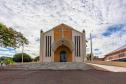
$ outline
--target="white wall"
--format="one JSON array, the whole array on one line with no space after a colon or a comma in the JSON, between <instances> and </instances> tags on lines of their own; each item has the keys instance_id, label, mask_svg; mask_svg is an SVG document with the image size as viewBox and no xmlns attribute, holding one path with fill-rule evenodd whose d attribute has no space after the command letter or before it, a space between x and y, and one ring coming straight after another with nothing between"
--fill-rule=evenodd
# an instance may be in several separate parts
<instances>
[{"instance_id":1,"label":"white wall","mask_svg":"<svg viewBox=\"0 0 126 84\"><path fill-rule=\"evenodd\" d=\"M75 56L75 49L73 49L73 61L76 62L83 62L83 58L82 53L83 55L82 42L82 33L78 32L79 31L72 30L72 40L74 44L75 39L74 41L74 36L80 36L80 46L81 44L80 48L81 52L80 50L80 57ZM74 45L75 47L75 44Z\"/></svg>"},{"instance_id":2,"label":"white wall","mask_svg":"<svg viewBox=\"0 0 126 84\"><path fill-rule=\"evenodd\" d=\"M51 44L53 44L54 40L54 31L52 30L50 31L49 31L45 33L44 34L44 43L43 52L44 50L43 55L43 62L53 62L54 60L54 53L51 49L51 57L46 57L46 43L45 45L46 41L46 36L53 36L51 37L52 39Z\"/></svg>"}]
</instances>

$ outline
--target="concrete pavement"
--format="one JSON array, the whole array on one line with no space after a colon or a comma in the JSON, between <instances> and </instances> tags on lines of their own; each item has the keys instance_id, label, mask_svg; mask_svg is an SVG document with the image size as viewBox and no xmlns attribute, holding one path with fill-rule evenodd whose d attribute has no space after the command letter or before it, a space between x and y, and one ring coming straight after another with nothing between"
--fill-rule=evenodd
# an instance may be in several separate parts
<instances>
[{"instance_id":1,"label":"concrete pavement","mask_svg":"<svg viewBox=\"0 0 126 84\"><path fill-rule=\"evenodd\" d=\"M78 64L81 66L83 66L88 69L83 70L79 69L81 70L76 69L70 70L51 70L47 68L47 70L44 69L42 70L39 69L40 67L37 63L37 66L33 65L31 66L33 67L35 66L36 68L39 67L38 70L36 69L37 70L25 69L27 70L21 69L4 69L0 70L0 84L125 84L126 82L126 73L122 72L120 73L116 72L118 73L108 72L110 71L97 70L95 70L99 68L94 68L91 66L99 66L95 64L96 65L88 64L82 65ZM75 67L76 64L71 65L73 66L70 65L72 68ZM28 67L24 67L24 65L21 67L17 67L20 68L26 68ZM69 67L69 63L68 65L67 63L66 68ZM16 66L11 67L14 68L16 68ZM103 67L102 64L101 66Z\"/></svg>"},{"instance_id":2,"label":"concrete pavement","mask_svg":"<svg viewBox=\"0 0 126 84\"><path fill-rule=\"evenodd\" d=\"M109 71L114 72L126 72L126 68L124 67L120 67L114 66L102 65L98 64L86 63L88 64L99 70Z\"/></svg>"}]
</instances>

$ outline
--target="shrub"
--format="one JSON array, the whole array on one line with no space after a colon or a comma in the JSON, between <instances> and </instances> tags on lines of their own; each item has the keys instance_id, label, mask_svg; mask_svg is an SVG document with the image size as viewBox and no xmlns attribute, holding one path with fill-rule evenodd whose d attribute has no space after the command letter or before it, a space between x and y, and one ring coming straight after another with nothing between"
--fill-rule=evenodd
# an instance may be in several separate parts
<instances>
[{"instance_id":1,"label":"shrub","mask_svg":"<svg viewBox=\"0 0 126 84\"><path fill-rule=\"evenodd\" d=\"M4 61L4 62L6 65L11 64L15 63L14 62L12 58L6 58Z\"/></svg>"},{"instance_id":2,"label":"shrub","mask_svg":"<svg viewBox=\"0 0 126 84\"><path fill-rule=\"evenodd\" d=\"M19 54L15 54L13 57L13 60L16 62L22 62L22 53L17 53ZM23 53L23 62L31 62L32 60L31 56L25 53Z\"/></svg>"},{"instance_id":3,"label":"shrub","mask_svg":"<svg viewBox=\"0 0 126 84\"><path fill-rule=\"evenodd\" d=\"M4 56L0 57L0 64L4 64L3 63L7 65L9 64L13 64L14 62L12 58L11 57L7 57Z\"/></svg>"},{"instance_id":4,"label":"shrub","mask_svg":"<svg viewBox=\"0 0 126 84\"><path fill-rule=\"evenodd\" d=\"M4 57L3 55L1 58L0 56L0 61L2 61L6 59L5 55Z\"/></svg>"}]
</instances>

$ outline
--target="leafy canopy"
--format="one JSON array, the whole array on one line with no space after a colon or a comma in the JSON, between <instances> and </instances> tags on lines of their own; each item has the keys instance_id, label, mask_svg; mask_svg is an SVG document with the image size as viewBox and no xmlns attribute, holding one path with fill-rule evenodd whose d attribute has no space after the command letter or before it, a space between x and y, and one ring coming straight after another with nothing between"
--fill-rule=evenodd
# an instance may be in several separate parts
<instances>
[{"instance_id":1,"label":"leafy canopy","mask_svg":"<svg viewBox=\"0 0 126 84\"><path fill-rule=\"evenodd\" d=\"M22 53L17 53L19 54L15 54L13 57L13 60L16 62L22 62ZM31 56L25 53L23 53L23 62L31 62L32 60Z\"/></svg>"},{"instance_id":2,"label":"leafy canopy","mask_svg":"<svg viewBox=\"0 0 126 84\"><path fill-rule=\"evenodd\" d=\"M0 24L0 46L3 47L11 47L16 48L22 46L20 45L28 44L28 40L25 38L21 32L18 32L12 28L9 28L4 25L1 23Z\"/></svg>"}]
</instances>

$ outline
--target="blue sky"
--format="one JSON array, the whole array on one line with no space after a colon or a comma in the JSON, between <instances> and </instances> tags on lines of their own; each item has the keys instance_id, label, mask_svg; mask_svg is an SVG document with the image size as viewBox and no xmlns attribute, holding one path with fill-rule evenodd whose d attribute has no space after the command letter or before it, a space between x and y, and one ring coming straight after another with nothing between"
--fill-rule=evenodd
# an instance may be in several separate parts
<instances>
[{"instance_id":1,"label":"blue sky","mask_svg":"<svg viewBox=\"0 0 126 84\"><path fill-rule=\"evenodd\" d=\"M126 28L126 0L0 0L0 22L21 32L27 37L30 42L30 44L25 46L25 52L28 53L34 57L39 55L39 34L40 30L46 31L61 23L64 23L71 26L77 30L81 32L84 28L86 31L86 37L89 41L89 34L92 33L93 37L93 48L94 54L103 57L103 55L108 53L113 50L125 44L126 44L126 32L125 34ZM13 55L16 52L21 52L21 48L15 50L11 49L4 48L0 48L0 55L4 55L9 56ZM87 53L91 52L90 51L90 42L88 41L88 42Z\"/></svg>"},{"instance_id":2,"label":"blue sky","mask_svg":"<svg viewBox=\"0 0 126 84\"><path fill-rule=\"evenodd\" d=\"M107 36L105 37L112 35L114 33L121 32L121 33L126 31L124 29L126 26L125 24L117 24L115 25L109 26L107 30L103 33L103 36Z\"/></svg>"},{"instance_id":3,"label":"blue sky","mask_svg":"<svg viewBox=\"0 0 126 84\"><path fill-rule=\"evenodd\" d=\"M2 48L1 46L0 51L1 56L5 56L10 57L16 53L15 49L11 48Z\"/></svg>"}]
</instances>

